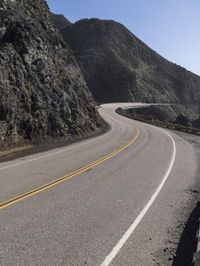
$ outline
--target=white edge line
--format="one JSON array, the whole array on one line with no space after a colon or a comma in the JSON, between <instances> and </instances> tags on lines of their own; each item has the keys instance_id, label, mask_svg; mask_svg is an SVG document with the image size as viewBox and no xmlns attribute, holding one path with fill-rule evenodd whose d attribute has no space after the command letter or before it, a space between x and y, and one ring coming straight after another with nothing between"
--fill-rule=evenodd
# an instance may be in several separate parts
<instances>
[{"instance_id":1,"label":"white edge line","mask_svg":"<svg viewBox=\"0 0 200 266\"><path fill-rule=\"evenodd\" d=\"M0 170L3 170L14 167L29 163L35 161L45 158L49 157L65 152L76 148L87 144L92 142L96 141L96 138L101 138L105 136L105 134L103 134L103 135L95 137L90 140L83 142L71 147L69 146L67 146L67 148L60 150L56 152L54 152L44 155L31 159L18 163L13 164L1 167L0 166ZM115 127L113 121L107 118L111 116L105 115L104 119L105 119L106 123L107 121L111 126L111 130L108 132L109 134L112 133Z\"/></svg>"},{"instance_id":2,"label":"white edge line","mask_svg":"<svg viewBox=\"0 0 200 266\"><path fill-rule=\"evenodd\" d=\"M112 250L109 255L107 255L105 259L101 265L99 266L109 266L112 262L113 260L122 248L132 234L152 205L159 194L168 178L173 167L176 155L176 147L174 139L171 135L171 134L164 130L160 129L163 132L167 135L169 136L172 141L173 145L173 152L169 165L168 169L165 174L162 181L156 190L147 204L137 217L135 220L122 237L116 245Z\"/></svg>"}]
</instances>

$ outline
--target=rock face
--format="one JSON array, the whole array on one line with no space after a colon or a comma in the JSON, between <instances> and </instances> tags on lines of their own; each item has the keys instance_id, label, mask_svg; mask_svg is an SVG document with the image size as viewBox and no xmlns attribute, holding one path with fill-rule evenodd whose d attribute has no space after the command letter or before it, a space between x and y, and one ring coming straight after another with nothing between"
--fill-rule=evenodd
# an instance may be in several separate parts
<instances>
[{"instance_id":1,"label":"rock face","mask_svg":"<svg viewBox=\"0 0 200 266\"><path fill-rule=\"evenodd\" d=\"M25 140L33 141L45 139L49 136L58 137L62 136L66 138L92 130L96 129L99 123L99 117L96 111L93 99L86 85L79 68L69 47L63 40L58 30L53 27L51 20L51 16L45 1L41 0L1 0L0 3L0 147L16 144Z\"/></svg>"},{"instance_id":2,"label":"rock face","mask_svg":"<svg viewBox=\"0 0 200 266\"><path fill-rule=\"evenodd\" d=\"M87 82L87 84L95 99L99 102L136 101L149 102L157 102L189 104L199 104L200 100L200 77L175 64L168 61L144 44L122 25L113 21L105 21L97 19L84 19L67 27L61 31L64 38L69 44L73 51Z\"/></svg>"}]
</instances>

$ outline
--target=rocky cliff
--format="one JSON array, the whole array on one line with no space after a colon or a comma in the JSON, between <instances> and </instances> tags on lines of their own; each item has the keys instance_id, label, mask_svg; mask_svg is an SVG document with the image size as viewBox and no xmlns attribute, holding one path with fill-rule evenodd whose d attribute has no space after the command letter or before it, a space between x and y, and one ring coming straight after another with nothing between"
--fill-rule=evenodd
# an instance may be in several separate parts
<instances>
[{"instance_id":1,"label":"rocky cliff","mask_svg":"<svg viewBox=\"0 0 200 266\"><path fill-rule=\"evenodd\" d=\"M0 3L0 147L22 143L26 140L31 142L44 140L50 137L59 137L70 138L75 135L97 129L99 122L99 117L96 111L93 99L87 87L71 50L51 23L51 15L45 1L41 0L1 0Z\"/></svg>"},{"instance_id":2,"label":"rocky cliff","mask_svg":"<svg viewBox=\"0 0 200 266\"><path fill-rule=\"evenodd\" d=\"M61 30L63 37L67 41L74 52L77 60L87 82L87 84L95 98L99 102L128 101L157 102L189 104L199 104L200 100L200 77L175 64L169 62L147 46L122 25L113 21L107 21L96 19L84 19Z\"/></svg>"}]
</instances>

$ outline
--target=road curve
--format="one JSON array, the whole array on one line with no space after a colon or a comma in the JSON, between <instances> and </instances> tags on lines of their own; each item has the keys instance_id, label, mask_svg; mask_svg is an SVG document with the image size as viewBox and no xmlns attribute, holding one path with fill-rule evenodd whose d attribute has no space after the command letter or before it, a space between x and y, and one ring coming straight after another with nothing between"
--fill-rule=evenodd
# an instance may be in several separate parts
<instances>
[{"instance_id":1,"label":"road curve","mask_svg":"<svg viewBox=\"0 0 200 266\"><path fill-rule=\"evenodd\" d=\"M126 265L149 266L158 261L157 254L168 238L168 229L173 226L177 218L176 211L179 206L187 197L186 191L195 182L194 177L196 169L196 156L191 145L182 138L175 134L153 126L130 120L115 113L115 108L135 105L134 104L111 104L103 105L99 110L100 114L110 125L110 130L105 134L64 147L0 163L0 232L1 236L0 249L0 265L70 265Z\"/></svg>"}]
</instances>

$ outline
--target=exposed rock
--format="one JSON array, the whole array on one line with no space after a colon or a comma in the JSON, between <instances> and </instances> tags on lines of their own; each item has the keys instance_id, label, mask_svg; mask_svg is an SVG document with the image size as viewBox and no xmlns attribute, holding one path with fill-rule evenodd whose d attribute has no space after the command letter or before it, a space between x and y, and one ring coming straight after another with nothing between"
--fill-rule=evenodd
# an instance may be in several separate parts
<instances>
[{"instance_id":1,"label":"exposed rock","mask_svg":"<svg viewBox=\"0 0 200 266\"><path fill-rule=\"evenodd\" d=\"M192 122L192 126L195 128L200 129L200 118L197 119L193 121Z\"/></svg>"},{"instance_id":2,"label":"exposed rock","mask_svg":"<svg viewBox=\"0 0 200 266\"><path fill-rule=\"evenodd\" d=\"M190 124L189 121L187 117L181 114L177 116L175 121L175 125L176 124L184 126L188 126L189 128Z\"/></svg>"},{"instance_id":3,"label":"exposed rock","mask_svg":"<svg viewBox=\"0 0 200 266\"><path fill-rule=\"evenodd\" d=\"M19 142L23 142L26 138L30 141L41 141L49 136L70 138L72 136L96 129L99 123L99 117L96 111L93 99L86 85L72 52L56 28L52 25L50 12L45 1L41 0L36 0L32 1L26 0L1 0L0 5L0 121L1 133L0 147Z\"/></svg>"}]
</instances>

